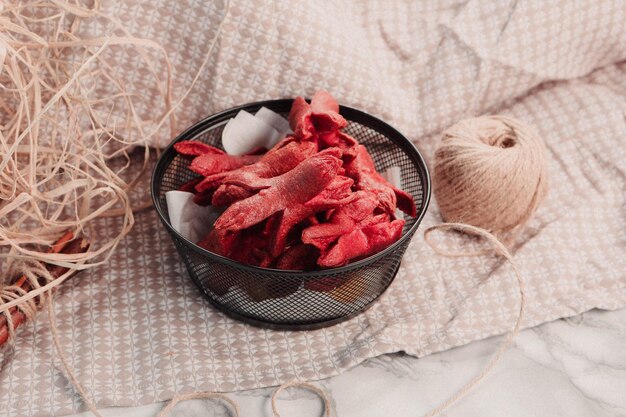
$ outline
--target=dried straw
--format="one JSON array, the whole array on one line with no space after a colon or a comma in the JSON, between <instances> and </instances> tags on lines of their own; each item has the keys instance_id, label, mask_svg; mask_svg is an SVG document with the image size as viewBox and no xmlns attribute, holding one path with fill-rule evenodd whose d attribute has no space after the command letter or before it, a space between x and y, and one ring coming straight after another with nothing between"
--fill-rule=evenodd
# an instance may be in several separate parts
<instances>
[{"instance_id":1,"label":"dried straw","mask_svg":"<svg viewBox=\"0 0 626 417\"><path fill-rule=\"evenodd\" d=\"M520 302L517 316L513 327L490 360L480 373L459 389L445 401L425 414L424 417L433 417L438 416L465 396L487 377L513 343L514 338L519 334L526 307L526 293L524 280L511 254L503 242L487 230L472 225L460 223L441 223L430 227L424 233L424 239L434 252L441 256L456 258L461 257L470 257L491 254L503 257L510 265L513 271L519 291ZM455 231L482 239L488 244L488 249L481 251L465 251L455 252L442 248L431 240L431 234L436 231Z\"/></svg>"},{"instance_id":2,"label":"dried straw","mask_svg":"<svg viewBox=\"0 0 626 417\"><path fill-rule=\"evenodd\" d=\"M30 318L34 314L33 306L44 299L43 295L62 283L74 272L105 263L134 224L133 211L151 206L145 201L132 206L129 195L147 169L152 150L146 145L157 143L160 136L172 137L177 130L173 112L195 83L207 63L214 46L213 42L191 85L175 103L172 97L172 66L163 47L151 40L132 36L119 22L99 11L99 0L89 7L71 1L45 0L0 5L0 266L4 272L0 282L0 311L11 324L9 310L16 306ZM46 249L66 230L89 237L98 218L119 216L119 229L105 234L109 238L99 238L86 253L67 254L46 253ZM113 64L115 55L131 52L154 80L149 83L159 95L158 103L150 102L150 112ZM107 36L84 36L79 29L85 20L97 20L107 29ZM40 265L44 263L69 268L68 272L55 279ZM10 283L18 275L28 275L32 290L25 292ZM131 161L131 152L141 152L143 162ZM165 127L170 129L168 136L160 131Z\"/></svg>"}]
</instances>

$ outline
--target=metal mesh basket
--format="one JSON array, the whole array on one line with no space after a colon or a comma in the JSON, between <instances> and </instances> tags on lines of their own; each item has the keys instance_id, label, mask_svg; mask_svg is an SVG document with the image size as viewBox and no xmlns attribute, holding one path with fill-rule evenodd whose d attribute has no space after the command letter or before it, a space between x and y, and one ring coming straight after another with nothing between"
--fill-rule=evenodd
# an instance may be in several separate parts
<instances>
[{"instance_id":1,"label":"metal mesh basket","mask_svg":"<svg viewBox=\"0 0 626 417\"><path fill-rule=\"evenodd\" d=\"M248 323L271 328L297 330L321 328L349 319L369 307L388 287L397 273L402 257L426 210L430 195L430 179L424 160L414 146L399 132L381 120L355 109L342 106L340 111L349 124L344 130L365 145L372 156L380 173L395 165L401 169L402 188L413 196L418 214L416 218L405 217L406 222L401 239L381 252L342 267L308 272L279 270L245 265L210 252L185 239L170 226L165 196L166 191L175 190L198 175L187 169L190 160L177 155L171 144L164 152L154 168L151 186L152 196L156 209L185 263L192 279L212 304L229 315ZM224 111L202 120L178 136L172 143L183 140L197 140L221 148L221 134L226 122L242 109L254 113L263 106L287 116L293 100L272 100L245 105Z\"/></svg>"}]
</instances>

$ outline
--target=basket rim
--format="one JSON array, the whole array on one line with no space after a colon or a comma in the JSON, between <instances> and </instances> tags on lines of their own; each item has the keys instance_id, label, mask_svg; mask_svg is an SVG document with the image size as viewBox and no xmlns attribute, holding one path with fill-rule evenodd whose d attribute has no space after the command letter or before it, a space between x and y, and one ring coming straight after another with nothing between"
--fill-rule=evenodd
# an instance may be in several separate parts
<instances>
[{"instance_id":1,"label":"basket rim","mask_svg":"<svg viewBox=\"0 0 626 417\"><path fill-rule=\"evenodd\" d=\"M431 180L428 167L422 155L413 143L402 133L381 119L366 112L349 106L340 105L340 112L348 121L358 118L367 120L367 126L379 132L389 140L390 134L399 140L398 146L402 147L405 152L413 154L418 163L418 168L423 177L422 191L423 201L421 209L418 213L411 228L395 242L381 251L362 259L343 266L312 271L294 270L287 270L247 265L207 250L199 246L182 235L171 226L169 219L162 210L158 195L161 185L157 181L157 176L165 170L172 157L174 144L183 140L187 140L212 127L231 118L241 110L253 112L263 107L273 108L280 107L290 108L294 98L257 101L232 107L210 115L193 124L174 138L162 152L153 169L150 184L150 191L153 204L163 224L171 235L175 236L190 249L199 254L221 263L254 273L271 274L297 277L301 279L303 274L310 278L340 274L366 266L394 251L412 237L426 214L431 199Z\"/></svg>"}]
</instances>

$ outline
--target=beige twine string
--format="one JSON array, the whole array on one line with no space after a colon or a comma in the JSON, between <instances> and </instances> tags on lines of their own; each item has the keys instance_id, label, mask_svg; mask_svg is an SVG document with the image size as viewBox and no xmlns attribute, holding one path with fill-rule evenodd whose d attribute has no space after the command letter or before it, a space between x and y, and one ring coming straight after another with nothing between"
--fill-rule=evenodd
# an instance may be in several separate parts
<instances>
[{"instance_id":1,"label":"beige twine string","mask_svg":"<svg viewBox=\"0 0 626 417\"><path fill-rule=\"evenodd\" d=\"M279 394L284 390L291 387L295 387L304 388L313 392L319 396L322 399L324 407L324 417L330 417L331 402L329 398L324 390L310 383L306 382L297 381L293 381L280 385L274 392L271 397L271 402L272 410L274 417L281 417L278 411L276 400Z\"/></svg>"},{"instance_id":2,"label":"beige twine string","mask_svg":"<svg viewBox=\"0 0 626 417\"><path fill-rule=\"evenodd\" d=\"M52 302L52 292L47 292L49 299L47 304L50 323L50 329L55 349L62 364L65 369L65 372L63 372L79 395L90 412L91 412L97 417L102 417L102 414L99 413L96 406L92 401L87 393L76 377L74 372L63 350L59 339L58 330L56 324L56 316L54 312L54 306Z\"/></svg>"},{"instance_id":3,"label":"beige twine string","mask_svg":"<svg viewBox=\"0 0 626 417\"><path fill-rule=\"evenodd\" d=\"M443 218L446 222L470 224L487 230L509 245L535 211L547 192L548 178L546 149L543 140L531 127L520 121L506 116L482 116L461 121L444 131L442 143L436 152L433 167L433 190Z\"/></svg>"},{"instance_id":4,"label":"beige twine string","mask_svg":"<svg viewBox=\"0 0 626 417\"><path fill-rule=\"evenodd\" d=\"M520 327L524 316L526 298L524 282L518 269L508 249L492 234L486 230L478 227L460 223L443 223L428 228L424 233L424 237L429 246L439 255L449 257L472 257L487 252L462 252L456 253L447 251L440 248L430 240L431 233L437 230L454 230L479 237L485 240L493 248L491 252L503 257L511 264L518 286L520 298L519 311L513 329L502 343L490 361L479 374L467 383L446 401L437 407L425 414L425 417L432 417L438 415L458 401L466 395L481 382L499 361L506 350L511 346L514 339L520 331Z\"/></svg>"},{"instance_id":5,"label":"beige twine string","mask_svg":"<svg viewBox=\"0 0 626 417\"><path fill-rule=\"evenodd\" d=\"M524 282L507 246L511 244L535 211L547 193L548 178L546 148L542 139L531 127L520 121L506 116L481 116L460 121L444 132L442 143L436 151L433 172L433 190L445 223L429 227L423 235L427 243L438 255L449 257L469 257L485 255L492 253L503 257L510 263L517 281L520 297L519 313L513 328L484 369L441 405L427 413L427 417L438 415L463 397L486 377L510 346L518 333L523 319L526 300ZM465 234L479 237L488 243L491 248L477 251L453 252L439 248L429 237L436 230L455 230ZM486 93L489 77L484 75L472 107L476 110ZM489 64L485 62L485 73L489 72Z\"/></svg>"},{"instance_id":6,"label":"beige twine string","mask_svg":"<svg viewBox=\"0 0 626 417\"><path fill-rule=\"evenodd\" d=\"M157 417L164 417L169 414L174 407L180 402L188 400L197 399L214 399L221 400L228 404L234 412L236 417L240 417L240 410L238 404L233 400L227 396L223 394L214 392L197 392L195 393L181 394L173 398L161 411Z\"/></svg>"}]
</instances>

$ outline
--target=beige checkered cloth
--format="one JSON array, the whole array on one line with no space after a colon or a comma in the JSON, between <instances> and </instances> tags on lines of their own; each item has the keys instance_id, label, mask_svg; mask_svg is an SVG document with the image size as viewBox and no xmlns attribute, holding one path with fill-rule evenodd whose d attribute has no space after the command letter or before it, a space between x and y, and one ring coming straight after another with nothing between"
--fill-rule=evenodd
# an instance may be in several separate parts
<instances>
[{"instance_id":1,"label":"beige checkered cloth","mask_svg":"<svg viewBox=\"0 0 626 417\"><path fill-rule=\"evenodd\" d=\"M595 308L614 309L626 306L626 4L622 1L469 0L383 1L231 1L229 14L221 1L144 1L115 3L104 1L103 9L118 16L132 32L164 43L174 64L178 96L189 86L223 18L224 27L206 69L178 112L181 128L217 110L255 100L311 94L325 87L341 102L378 115L408 135L430 161L442 130L458 120L477 113L500 113L516 117L536 127L547 142L552 186L548 197L515 245L515 258L526 281L529 304L525 327ZM295 378L316 379L334 375L370 357L400 350L419 357L511 329L519 303L516 283L507 266L495 258L442 259L433 254L418 231L410 245L396 280L376 305L353 320L328 329L295 333L260 330L231 320L209 306L191 282L154 212L141 214L132 233L106 266L80 275L63 286L55 304L62 343L79 378L100 407L145 404L170 398L177 392L196 390L235 390L273 385ZM14 348L0 353L0 416L61 415L78 411L82 405L58 367L45 315L21 329ZM119 70L145 99L138 111L154 111L159 102L137 57L120 55ZM435 201L423 223L425 227L441 221ZM113 233L119 225L113 218L103 222L99 234ZM108 30L96 23L81 28L94 34Z\"/></svg>"}]
</instances>

